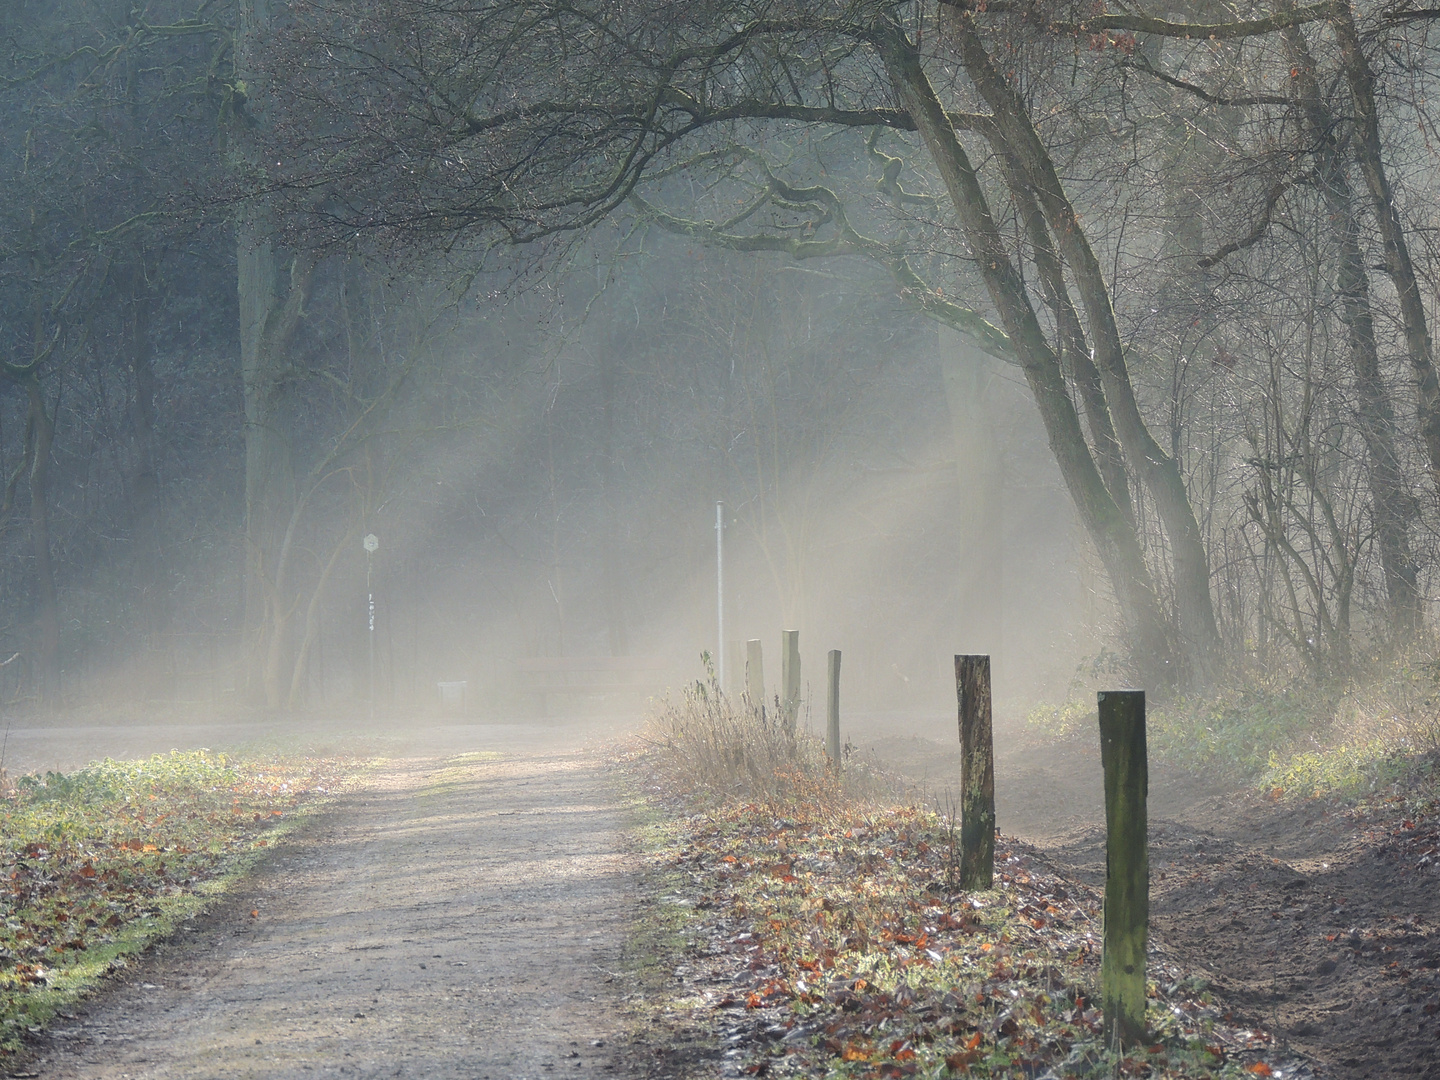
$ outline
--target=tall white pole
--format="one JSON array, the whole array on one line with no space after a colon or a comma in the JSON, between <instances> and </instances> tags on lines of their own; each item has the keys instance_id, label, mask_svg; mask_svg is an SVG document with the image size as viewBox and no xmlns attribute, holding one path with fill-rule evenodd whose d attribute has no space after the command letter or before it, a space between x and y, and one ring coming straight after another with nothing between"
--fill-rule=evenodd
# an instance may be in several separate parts
<instances>
[{"instance_id":1,"label":"tall white pole","mask_svg":"<svg viewBox=\"0 0 1440 1080\"><path fill-rule=\"evenodd\" d=\"M723 501L717 501L716 506L717 599L717 625L718 629L716 674L720 688L726 687L725 673L724 578L723 537L724 528L723 511Z\"/></svg>"},{"instance_id":2,"label":"tall white pole","mask_svg":"<svg viewBox=\"0 0 1440 1080\"><path fill-rule=\"evenodd\" d=\"M368 654L368 717L373 721L375 713L375 604L371 580L371 553L367 551Z\"/></svg>"},{"instance_id":3,"label":"tall white pole","mask_svg":"<svg viewBox=\"0 0 1440 1080\"><path fill-rule=\"evenodd\" d=\"M365 536L362 543L366 556L366 576L368 619L368 670L367 674L368 692L368 707L369 717L373 722L375 709L375 601L371 578L373 566L373 556L379 545L378 537L371 532Z\"/></svg>"}]
</instances>

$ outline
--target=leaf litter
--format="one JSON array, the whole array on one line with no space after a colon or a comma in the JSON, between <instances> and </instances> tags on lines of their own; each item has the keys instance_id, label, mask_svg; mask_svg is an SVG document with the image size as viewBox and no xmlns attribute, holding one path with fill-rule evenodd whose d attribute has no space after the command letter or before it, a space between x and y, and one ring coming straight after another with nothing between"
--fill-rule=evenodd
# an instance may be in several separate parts
<instances>
[{"instance_id":1,"label":"leaf litter","mask_svg":"<svg viewBox=\"0 0 1440 1080\"><path fill-rule=\"evenodd\" d=\"M60 1008L127 963L125 958L173 930L178 920L197 913L204 903L293 824L299 810L333 793L364 764L351 759L274 757L242 761L206 751L170 753L136 761L103 760L77 772L24 776L5 788L0 803L0 1060L13 1053Z\"/></svg>"},{"instance_id":2,"label":"leaf litter","mask_svg":"<svg viewBox=\"0 0 1440 1080\"><path fill-rule=\"evenodd\" d=\"M958 889L957 823L915 806L805 797L806 784L793 782L789 799L726 799L675 784L662 765L642 751L628 759L651 802L669 812L654 858L675 884L667 901L689 912L665 1012L710 1031L721 1076L841 1077L862 1080L957 1076L1000 1077L1140 1076L1177 1078L1262 1075L1303 1078L1312 1072L1261 1028L1242 1024L1201 978L1170 960L1153 938L1147 1022L1153 1041L1122 1056L1104 1052L1098 994L1102 918L1097 890L1054 871L1038 850L1005 836L997 839L995 889L973 894Z\"/></svg>"}]
</instances>

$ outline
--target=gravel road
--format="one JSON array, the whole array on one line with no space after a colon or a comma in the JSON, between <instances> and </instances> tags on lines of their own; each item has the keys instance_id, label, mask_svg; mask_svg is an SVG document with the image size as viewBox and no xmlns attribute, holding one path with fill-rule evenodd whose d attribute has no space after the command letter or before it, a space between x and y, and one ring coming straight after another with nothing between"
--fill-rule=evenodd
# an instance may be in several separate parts
<instances>
[{"instance_id":1,"label":"gravel road","mask_svg":"<svg viewBox=\"0 0 1440 1080\"><path fill-rule=\"evenodd\" d=\"M447 752L398 756L267 860L227 899L50 1032L25 1074L57 1080L146 1078L413 1077L489 1080L626 1075L625 1059L617 1053L626 929L636 900L635 859L625 840L626 817L598 759L577 745L595 728L550 724L412 730L408 741L432 749L443 738ZM167 730L171 745L194 741Z\"/></svg>"}]
</instances>

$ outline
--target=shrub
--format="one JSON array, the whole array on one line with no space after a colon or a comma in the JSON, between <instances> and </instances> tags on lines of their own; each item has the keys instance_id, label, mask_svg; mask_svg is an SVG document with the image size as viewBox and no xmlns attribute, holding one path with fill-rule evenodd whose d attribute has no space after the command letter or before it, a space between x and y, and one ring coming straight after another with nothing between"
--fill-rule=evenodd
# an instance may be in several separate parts
<instances>
[{"instance_id":1,"label":"shrub","mask_svg":"<svg viewBox=\"0 0 1440 1080\"><path fill-rule=\"evenodd\" d=\"M804 731L791 731L767 713L746 697L737 701L722 693L712 670L705 679L694 682L676 699L666 697L653 709L642 736L656 770L684 792L713 804L735 801L763 803L778 808L799 803L817 807L833 807L846 800L880 800L898 795L903 786L894 775L884 772L871 757L857 753L849 743L843 747L838 771L829 761L822 741Z\"/></svg>"}]
</instances>

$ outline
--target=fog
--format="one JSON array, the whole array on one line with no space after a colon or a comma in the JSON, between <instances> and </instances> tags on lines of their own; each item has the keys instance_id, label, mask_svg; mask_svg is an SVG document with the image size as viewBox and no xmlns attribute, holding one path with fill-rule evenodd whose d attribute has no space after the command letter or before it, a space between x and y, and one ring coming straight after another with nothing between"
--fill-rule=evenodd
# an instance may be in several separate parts
<instances>
[{"instance_id":1,"label":"fog","mask_svg":"<svg viewBox=\"0 0 1440 1080\"><path fill-rule=\"evenodd\" d=\"M953 654L973 650L995 656L997 693L1014 707L1063 689L1077 662L1103 643L1105 610L1032 407L1014 371L902 307L874 274L806 271L777 261L718 256L663 238L621 260L599 242L536 287L505 274L457 299L434 275L397 284L367 266L343 268L317 286L301 346L320 370L321 399L295 412L290 470L315 486L293 526L296 555L286 581L281 712L347 713L388 723L416 714L494 720L545 714L642 713L646 702L704 676L702 652L718 661L715 503L723 503L727 689L744 672L734 642L762 641L772 694L778 691L780 630L799 629L806 695L815 700L828 649L843 650L846 710L944 718L953 712ZM99 462L61 455L54 488L57 511L75 530L61 537L60 590L65 618L62 708L81 715L263 716L254 674L256 640L244 640L243 492L234 376L198 385L184 349L155 359L175 414L160 432L161 534L157 594L136 590L137 547L120 508L95 499L106 463L126 470L126 439L98 447ZM60 429L125 421L100 365L77 376L60 414ZM33 709L38 690L21 611L12 605L1 649L20 656L0 673L8 711ZM324 387L343 379L391 394L378 424L356 441L356 405ZM622 675L526 671L525 659L632 657ZM335 347L346 304L366 312L365 341ZM7 564L10 596L25 596L23 563Z\"/></svg>"},{"instance_id":2,"label":"fog","mask_svg":"<svg viewBox=\"0 0 1440 1080\"><path fill-rule=\"evenodd\" d=\"M744 641L760 640L773 695L781 631L797 630L811 702L829 649L841 649L846 714L895 731L950 723L955 653L991 654L1002 722L1101 682L1141 685L1161 699L1369 678L1431 647L1440 465L1440 402L1430 321L1440 268L1428 113L1429 25L1360 12L1360 37L1316 7L1211 33L1114 13L1100 37L1002 12L810 6L739 41L748 5L628 5L593 17L561 5L545 20L506 0L472 11L394 0L347 7L152 4L17 8L8 17L0 235L0 706L8 717L133 724L160 718L281 723L324 717L391 727L418 716L488 724L531 716L642 716L647 702L714 674L737 694Z\"/></svg>"}]
</instances>

